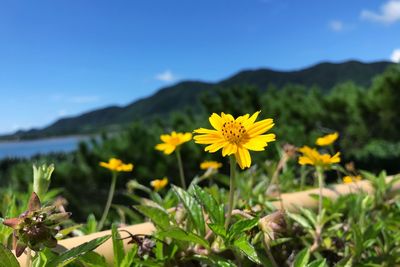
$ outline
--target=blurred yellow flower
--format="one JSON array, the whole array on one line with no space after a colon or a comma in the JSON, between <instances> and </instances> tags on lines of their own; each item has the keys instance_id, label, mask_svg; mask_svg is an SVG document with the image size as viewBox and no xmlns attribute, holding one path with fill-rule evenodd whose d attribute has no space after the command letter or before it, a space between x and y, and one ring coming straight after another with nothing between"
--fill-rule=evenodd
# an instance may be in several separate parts
<instances>
[{"instance_id":1,"label":"blurred yellow flower","mask_svg":"<svg viewBox=\"0 0 400 267\"><path fill-rule=\"evenodd\" d=\"M232 115L223 113L220 115L213 113L209 118L209 122L215 130L201 128L194 131L198 135L194 137L196 143L209 145L204 150L213 153L222 148L222 155L225 156L234 154L237 162L242 169L251 166L251 158L249 150L258 151L263 151L269 142L275 141L275 134L263 134L274 126L273 119L266 119L256 122L257 117L260 112L258 111L251 116L248 114L241 116L235 119Z\"/></svg>"},{"instance_id":2,"label":"blurred yellow flower","mask_svg":"<svg viewBox=\"0 0 400 267\"><path fill-rule=\"evenodd\" d=\"M328 154L320 154L316 149L308 147L309 146L303 146L303 147L298 150L303 154L303 155L299 157L299 161L298 161L300 165L307 165L305 164L313 165L317 167L321 167L326 168L330 166L332 164L341 162L340 161L340 152L338 152L334 155L332 156Z\"/></svg>"},{"instance_id":3,"label":"blurred yellow flower","mask_svg":"<svg viewBox=\"0 0 400 267\"><path fill-rule=\"evenodd\" d=\"M191 140L192 138L192 134L190 133L176 133L174 130L170 135L168 134L164 134L160 136L160 138L164 143L157 144L155 148L157 150L163 151L164 153L168 155L175 151L177 147L178 147L182 144Z\"/></svg>"},{"instance_id":4,"label":"blurred yellow flower","mask_svg":"<svg viewBox=\"0 0 400 267\"><path fill-rule=\"evenodd\" d=\"M133 164L126 164L124 163L120 160L115 158L111 158L108 163L106 162L100 162L100 166L104 167L112 171L121 172L131 172L134 166Z\"/></svg>"},{"instance_id":5,"label":"blurred yellow flower","mask_svg":"<svg viewBox=\"0 0 400 267\"><path fill-rule=\"evenodd\" d=\"M362 177L359 175L355 176L347 176L343 177L343 183L347 184L352 183L358 182L358 181L362 180Z\"/></svg>"},{"instance_id":6,"label":"blurred yellow flower","mask_svg":"<svg viewBox=\"0 0 400 267\"><path fill-rule=\"evenodd\" d=\"M200 169L204 170L211 169L215 169L215 170L220 168L222 167L222 163L221 163L214 161L205 161L200 164Z\"/></svg>"},{"instance_id":7,"label":"blurred yellow flower","mask_svg":"<svg viewBox=\"0 0 400 267\"><path fill-rule=\"evenodd\" d=\"M162 179L157 179L150 182L152 183L150 183L152 187L153 187L155 191L158 191L164 188L168 183L168 179L169 178L165 177Z\"/></svg>"},{"instance_id":8,"label":"blurred yellow flower","mask_svg":"<svg viewBox=\"0 0 400 267\"><path fill-rule=\"evenodd\" d=\"M339 135L336 131L335 133L329 134L319 138L316 141L316 145L321 146L326 146L330 145L336 141L338 139Z\"/></svg>"}]
</instances>

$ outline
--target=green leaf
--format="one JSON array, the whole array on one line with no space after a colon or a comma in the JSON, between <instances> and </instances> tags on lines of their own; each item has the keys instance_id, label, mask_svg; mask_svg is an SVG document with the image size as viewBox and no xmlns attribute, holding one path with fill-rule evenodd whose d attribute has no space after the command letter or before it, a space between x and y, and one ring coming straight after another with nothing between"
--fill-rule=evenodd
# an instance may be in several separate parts
<instances>
[{"instance_id":1,"label":"green leaf","mask_svg":"<svg viewBox=\"0 0 400 267\"><path fill-rule=\"evenodd\" d=\"M170 226L170 222L168 214L166 213L162 210L158 208L151 206L135 205L137 206L133 206L134 208L147 217L150 218L153 223L162 230L167 230Z\"/></svg>"},{"instance_id":2,"label":"green leaf","mask_svg":"<svg viewBox=\"0 0 400 267\"><path fill-rule=\"evenodd\" d=\"M207 241L203 238L193 233L187 232L182 229L177 227L173 227L165 231L159 232L157 234L159 238L164 238L168 237L174 239L182 241L191 242L202 245L203 246L209 249L209 245Z\"/></svg>"},{"instance_id":3,"label":"green leaf","mask_svg":"<svg viewBox=\"0 0 400 267\"><path fill-rule=\"evenodd\" d=\"M310 252L309 248L305 248L299 252L296 256L294 260L293 267L306 267L310 257Z\"/></svg>"},{"instance_id":4,"label":"green leaf","mask_svg":"<svg viewBox=\"0 0 400 267\"><path fill-rule=\"evenodd\" d=\"M199 204L193 196L181 188L178 187L173 185L172 187L174 191L178 197L182 202L190 216L199 234L199 235L204 236L205 234L205 224L201 205Z\"/></svg>"},{"instance_id":5,"label":"green leaf","mask_svg":"<svg viewBox=\"0 0 400 267\"><path fill-rule=\"evenodd\" d=\"M122 242L121 237L118 231L116 224L113 224L112 227L111 231L112 233L113 251L114 255L114 266L120 266L121 263L123 259L124 255L123 240Z\"/></svg>"},{"instance_id":6,"label":"green leaf","mask_svg":"<svg viewBox=\"0 0 400 267\"><path fill-rule=\"evenodd\" d=\"M134 245L128 252L123 259L120 266L118 267L131 267L132 264L138 248L137 245Z\"/></svg>"},{"instance_id":7,"label":"green leaf","mask_svg":"<svg viewBox=\"0 0 400 267\"><path fill-rule=\"evenodd\" d=\"M253 246L247 241L245 236L242 237L234 241L234 246L247 256L250 260L258 264L261 264L261 262Z\"/></svg>"},{"instance_id":8,"label":"green leaf","mask_svg":"<svg viewBox=\"0 0 400 267\"><path fill-rule=\"evenodd\" d=\"M47 262L48 262L56 257L56 254L52 252L49 248L46 248L37 253L39 254L38 255L34 260L32 264L33 267L41 267L46 266Z\"/></svg>"},{"instance_id":9,"label":"green leaf","mask_svg":"<svg viewBox=\"0 0 400 267\"><path fill-rule=\"evenodd\" d=\"M256 226L258 224L259 218L255 218L251 219L245 220L240 220L236 222L229 228L228 237L229 240L235 239L238 236L244 232L249 230Z\"/></svg>"},{"instance_id":10,"label":"green leaf","mask_svg":"<svg viewBox=\"0 0 400 267\"><path fill-rule=\"evenodd\" d=\"M298 223L303 227L307 229L311 229L312 227L308 221L303 216L293 213L287 212L287 215L292 219Z\"/></svg>"},{"instance_id":11,"label":"green leaf","mask_svg":"<svg viewBox=\"0 0 400 267\"><path fill-rule=\"evenodd\" d=\"M107 267L109 266L106 261L104 257L92 251L90 251L85 254L79 257L79 261L83 263L85 267Z\"/></svg>"},{"instance_id":12,"label":"green leaf","mask_svg":"<svg viewBox=\"0 0 400 267\"><path fill-rule=\"evenodd\" d=\"M212 223L208 224L209 228L217 235L222 236L220 237L226 238L227 233L226 232L225 227L223 225L215 224L210 224Z\"/></svg>"},{"instance_id":13,"label":"green leaf","mask_svg":"<svg viewBox=\"0 0 400 267\"><path fill-rule=\"evenodd\" d=\"M77 247L71 249L66 252L61 254L54 259L50 261L48 265L45 267L60 267L64 266L73 261L79 257L90 251L92 251L105 242L111 237L109 234L108 236L100 237L85 243Z\"/></svg>"},{"instance_id":14,"label":"green leaf","mask_svg":"<svg viewBox=\"0 0 400 267\"><path fill-rule=\"evenodd\" d=\"M320 260L316 260L308 264L307 267L325 267L326 265L326 259L318 259Z\"/></svg>"},{"instance_id":15,"label":"green leaf","mask_svg":"<svg viewBox=\"0 0 400 267\"><path fill-rule=\"evenodd\" d=\"M91 214L87 217L86 228L86 234L88 234L95 233L97 230L97 221L94 215L92 214Z\"/></svg>"},{"instance_id":16,"label":"green leaf","mask_svg":"<svg viewBox=\"0 0 400 267\"><path fill-rule=\"evenodd\" d=\"M20 267L20 266L16 258L12 252L1 244L0 245L0 267Z\"/></svg>"},{"instance_id":17,"label":"green leaf","mask_svg":"<svg viewBox=\"0 0 400 267\"><path fill-rule=\"evenodd\" d=\"M194 187L194 191L196 196L201 204L209 215L210 216L210 220L215 224L224 225L225 222L224 207L223 205L219 205L218 203L213 196L198 186L196 184Z\"/></svg>"}]
</instances>

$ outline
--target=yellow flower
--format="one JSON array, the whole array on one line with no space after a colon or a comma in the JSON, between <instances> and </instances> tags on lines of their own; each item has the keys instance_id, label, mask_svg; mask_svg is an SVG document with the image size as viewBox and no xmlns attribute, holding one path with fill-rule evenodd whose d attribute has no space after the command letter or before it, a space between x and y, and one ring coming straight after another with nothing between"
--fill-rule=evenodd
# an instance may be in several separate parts
<instances>
[{"instance_id":1,"label":"yellow flower","mask_svg":"<svg viewBox=\"0 0 400 267\"><path fill-rule=\"evenodd\" d=\"M222 163L221 163L214 161L205 161L200 164L200 169L205 170L210 169L214 169L216 170L222 167Z\"/></svg>"},{"instance_id":2,"label":"yellow flower","mask_svg":"<svg viewBox=\"0 0 400 267\"><path fill-rule=\"evenodd\" d=\"M248 114L241 116L235 119L232 115L223 113L220 116L214 112L209 118L210 123L215 130L201 128L194 131L194 132L200 135L193 137L196 143L209 145L204 150L213 153L222 148L222 155L225 156L234 154L237 162L242 169L251 166L251 159L249 150L258 151L263 151L269 142L275 141L275 134L263 134L272 128L274 124L272 119L266 119L256 122L257 117L260 112L258 111L251 116Z\"/></svg>"},{"instance_id":3,"label":"yellow flower","mask_svg":"<svg viewBox=\"0 0 400 267\"><path fill-rule=\"evenodd\" d=\"M347 176L343 177L343 183L347 184L357 182L361 180L363 178L359 175L355 176Z\"/></svg>"},{"instance_id":4,"label":"yellow flower","mask_svg":"<svg viewBox=\"0 0 400 267\"><path fill-rule=\"evenodd\" d=\"M316 141L316 145L321 146L326 146L330 145L336 141L338 139L339 135L336 131L335 133L329 134L319 138Z\"/></svg>"},{"instance_id":5,"label":"yellow flower","mask_svg":"<svg viewBox=\"0 0 400 267\"><path fill-rule=\"evenodd\" d=\"M330 166L332 164L341 162L340 161L340 152L338 152L333 156L332 156L328 154L321 154L315 149L311 148L307 146L305 146L299 149L299 150L303 155L299 157L299 164L301 165L305 165L307 164L325 168Z\"/></svg>"},{"instance_id":6,"label":"yellow flower","mask_svg":"<svg viewBox=\"0 0 400 267\"><path fill-rule=\"evenodd\" d=\"M162 179L157 179L150 182L152 183L150 183L152 187L153 187L155 191L158 191L165 187L168 183L168 179L169 178L165 177Z\"/></svg>"},{"instance_id":7,"label":"yellow flower","mask_svg":"<svg viewBox=\"0 0 400 267\"><path fill-rule=\"evenodd\" d=\"M108 163L106 162L100 162L100 166L104 167L112 171L123 172L128 172L132 171L133 167L134 167L133 164L125 164L120 160L115 158L111 158Z\"/></svg>"},{"instance_id":8,"label":"yellow flower","mask_svg":"<svg viewBox=\"0 0 400 267\"><path fill-rule=\"evenodd\" d=\"M164 143L157 144L155 148L156 149L162 151L166 154L168 155L175 151L177 147L178 147L182 144L191 140L192 138L192 134L190 133L176 133L174 130L170 135L166 134L161 135L160 138Z\"/></svg>"}]
</instances>

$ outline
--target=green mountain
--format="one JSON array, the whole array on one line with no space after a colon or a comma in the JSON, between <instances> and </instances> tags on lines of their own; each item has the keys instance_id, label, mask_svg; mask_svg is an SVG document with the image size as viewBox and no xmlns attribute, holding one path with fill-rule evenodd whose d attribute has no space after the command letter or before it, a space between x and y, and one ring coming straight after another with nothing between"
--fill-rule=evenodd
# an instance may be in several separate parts
<instances>
[{"instance_id":1,"label":"green mountain","mask_svg":"<svg viewBox=\"0 0 400 267\"><path fill-rule=\"evenodd\" d=\"M161 89L153 95L149 97L137 100L128 105L123 107L117 106L112 106L92 111L73 117L63 118L42 129L34 129L26 131L19 131L11 135L0 137L3 139L22 139L66 135L92 133L102 129L107 129L109 130L118 129L124 124L131 122L136 119L146 119L156 116L166 116L172 112L181 110L187 107L195 108L200 106L199 100L200 96L205 92L214 90L221 87L228 88L233 86L246 85L254 86L262 90L266 90L269 86L273 85L279 88L287 84L297 84L309 87L316 86L324 90L328 90L337 84L348 81L352 81L361 86L369 86L374 76L383 72L391 63L385 62L364 63L356 61L349 61L341 63L322 63L303 69L292 71L279 71L268 69L245 70L217 83L211 83L195 81L186 81Z\"/></svg>"}]
</instances>

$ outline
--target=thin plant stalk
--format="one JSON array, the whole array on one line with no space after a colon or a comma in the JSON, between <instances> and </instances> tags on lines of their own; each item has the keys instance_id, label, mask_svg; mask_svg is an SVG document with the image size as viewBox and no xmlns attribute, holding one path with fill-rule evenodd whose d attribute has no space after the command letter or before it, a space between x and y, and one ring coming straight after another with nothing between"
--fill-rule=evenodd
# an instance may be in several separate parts
<instances>
[{"instance_id":1,"label":"thin plant stalk","mask_svg":"<svg viewBox=\"0 0 400 267\"><path fill-rule=\"evenodd\" d=\"M32 265L32 259L31 250L32 249L28 248L27 249L26 263L25 266L27 267L31 267Z\"/></svg>"},{"instance_id":2,"label":"thin plant stalk","mask_svg":"<svg viewBox=\"0 0 400 267\"><path fill-rule=\"evenodd\" d=\"M322 168L320 167L316 167L316 172L318 180L319 190L318 214L317 218L315 235L314 238L314 242L312 246L311 247L311 251L313 252L317 250L320 246L322 239L321 241L322 231L322 217L323 197L324 177L324 173Z\"/></svg>"},{"instance_id":3,"label":"thin plant stalk","mask_svg":"<svg viewBox=\"0 0 400 267\"><path fill-rule=\"evenodd\" d=\"M183 189L186 189L186 185L185 178L184 174L182 161L180 151L179 149L176 149L176 155L178 163L179 173L180 173L181 185Z\"/></svg>"},{"instance_id":4,"label":"thin plant stalk","mask_svg":"<svg viewBox=\"0 0 400 267\"><path fill-rule=\"evenodd\" d=\"M107 202L105 207L100 221L98 225L97 230L100 231L103 227L109 211L111 205L115 190L117 177L117 173L115 172L113 172L112 176L112 180L109 191Z\"/></svg>"},{"instance_id":5,"label":"thin plant stalk","mask_svg":"<svg viewBox=\"0 0 400 267\"><path fill-rule=\"evenodd\" d=\"M270 247L264 239L263 238L263 243L264 249L269 259L270 260L273 267L278 267L278 266L271 252Z\"/></svg>"},{"instance_id":6,"label":"thin plant stalk","mask_svg":"<svg viewBox=\"0 0 400 267\"><path fill-rule=\"evenodd\" d=\"M317 172L318 181L319 191L319 196L318 211L318 215L321 216L322 216L323 197L324 177L323 170L323 169L319 167L318 166L316 170Z\"/></svg>"},{"instance_id":7,"label":"thin plant stalk","mask_svg":"<svg viewBox=\"0 0 400 267\"><path fill-rule=\"evenodd\" d=\"M234 201L235 184L236 166L236 162L233 156L230 156L230 190L229 194L228 211L225 223L225 229L228 229L229 224L231 219Z\"/></svg>"},{"instance_id":8,"label":"thin plant stalk","mask_svg":"<svg viewBox=\"0 0 400 267\"><path fill-rule=\"evenodd\" d=\"M270 186L275 184L277 189L279 201L280 201L280 205L282 210L284 210L284 207L280 185L279 176L279 174L282 170L286 164L289 158L288 157L286 153L284 153L280 159L280 160L276 168L271 180Z\"/></svg>"}]
</instances>

